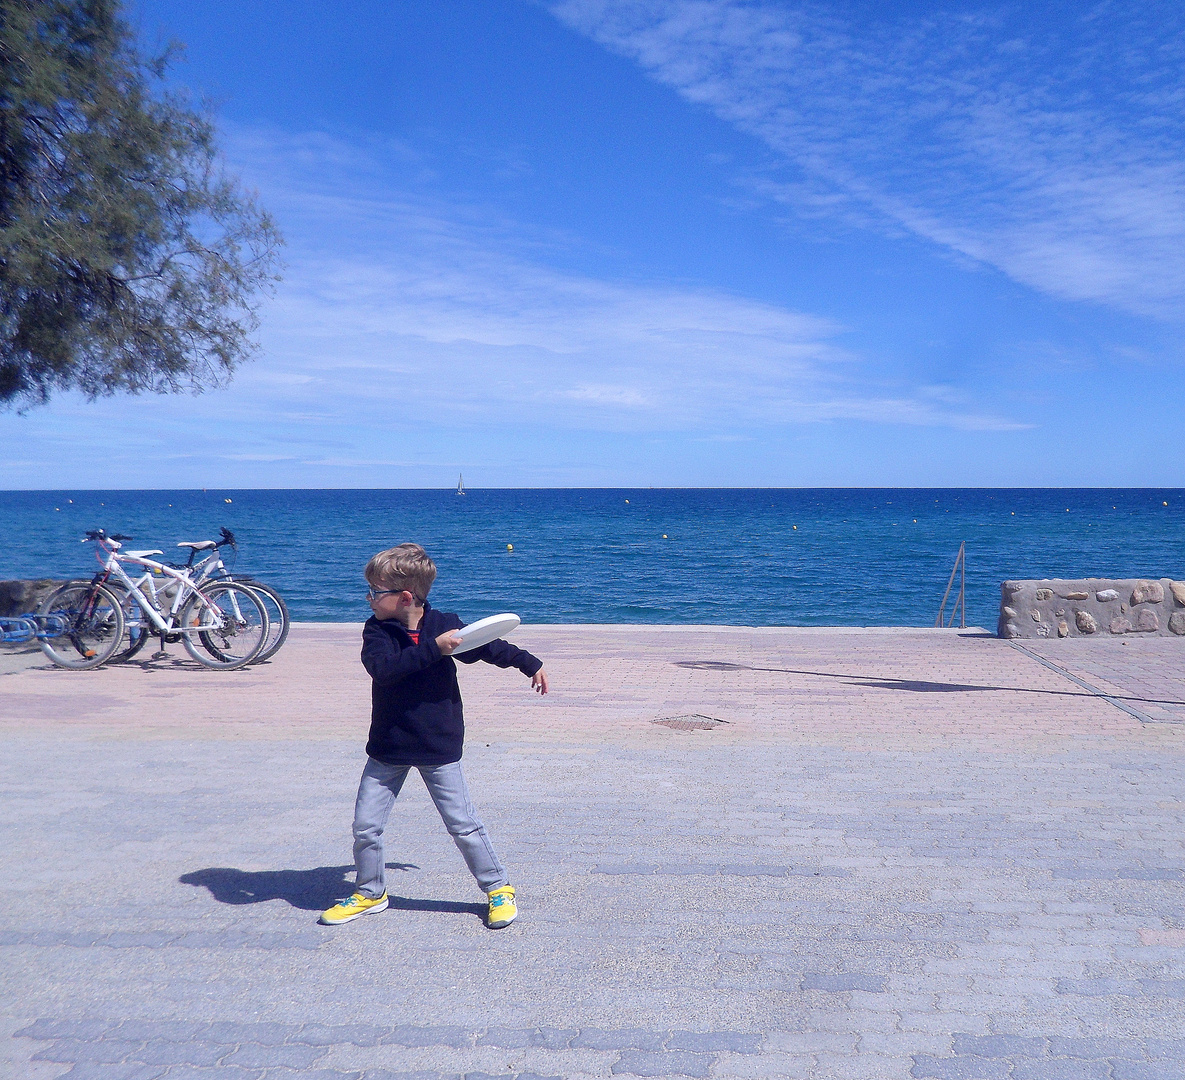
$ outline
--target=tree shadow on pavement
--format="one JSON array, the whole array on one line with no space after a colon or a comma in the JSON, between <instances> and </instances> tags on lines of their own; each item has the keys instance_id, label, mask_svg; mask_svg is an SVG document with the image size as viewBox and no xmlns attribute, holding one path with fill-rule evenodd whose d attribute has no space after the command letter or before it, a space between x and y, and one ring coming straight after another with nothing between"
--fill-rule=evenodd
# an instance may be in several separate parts
<instances>
[{"instance_id":1,"label":"tree shadow on pavement","mask_svg":"<svg viewBox=\"0 0 1185 1080\"><path fill-rule=\"evenodd\" d=\"M320 911L353 891L352 877L355 867L351 865L313 868L304 870L246 871L233 868L209 868L188 873L179 878L180 883L206 888L217 902L234 905L245 905L280 899L301 910ZM424 901L399 901L392 896L391 907L413 904L435 904L444 902ZM414 864L386 863L387 869L402 870L420 869ZM452 905L467 911L475 905ZM429 907L422 910L445 910L438 907Z\"/></svg>"},{"instance_id":2,"label":"tree shadow on pavement","mask_svg":"<svg viewBox=\"0 0 1185 1080\"><path fill-rule=\"evenodd\" d=\"M1039 688L936 682L867 676L846 673L769 667L705 660L673 662L674 666L695 670L716 671L749 671L791 674L843 680L853 686L921 693L958 693L1000 691L1043 696L1088 697L1101 696L1082 690L1055 690ZM1104 696L1118 700L1165 705L1185 705L1183 701L1147 698L1134 695L1108 694Z\"/></svg>"}]
</instances>

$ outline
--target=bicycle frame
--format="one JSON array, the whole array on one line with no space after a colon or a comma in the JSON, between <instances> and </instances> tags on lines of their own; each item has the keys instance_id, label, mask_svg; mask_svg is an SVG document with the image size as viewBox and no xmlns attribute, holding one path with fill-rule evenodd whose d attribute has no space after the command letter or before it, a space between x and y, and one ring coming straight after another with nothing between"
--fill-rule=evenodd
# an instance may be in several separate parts
<instances>
[{"instance_id":1,"label":"bicycle frame","mask_svg":"<svg viewBox=\"0 0 1185 1080\"><path fill-rule=\"evenodd\" d=\"M120 543L108 537L96 540L96 556L103 568L94 580L98 583L105 583L113 577L122 584L160 634L179 634L190 636L209 631L210 626L186 627L178 625L178 616L182 608L195 596L204 607L217 609L201 593L197 583L187 573L146 557L119 554ZM152 579L159 574L174 580L179 584L166 620L163 610L153 604L157 596L156 582ZM144 567L148 572L135 582L124 568L123 563ZM139 586L146 582L151 585L153 600L149 600ZM241 618L236 598L232 598L235 618ZM105 558L99 556L99 551L105 552Z\"/></svg>"}]
</instances>

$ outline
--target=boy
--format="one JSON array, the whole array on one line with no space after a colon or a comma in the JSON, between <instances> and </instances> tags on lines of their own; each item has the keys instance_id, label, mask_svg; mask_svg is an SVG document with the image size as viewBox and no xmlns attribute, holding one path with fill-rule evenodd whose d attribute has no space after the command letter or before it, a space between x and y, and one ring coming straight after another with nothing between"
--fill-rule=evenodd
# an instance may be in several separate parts
<instances>
[{"instance_id":1,"label":"boy","mask_svg":"<svg viewBox=\"0 0 1185 1080\"><path fill-rule=\"evenodd\" d=\"M452 652L462 643L456 632L464 625L455 614L438 612L426 602L436 575L436 566L419 545L406 543L374 555L365 568L372 617L363 628L362 662L372 679L372 719L366 751L369 756L359 785L353 828L357 891L321 914L321 923L336 925L388 908L382 837L386 821L410 768L417 767L449 832L489 902L488 927L501 929L516 918L515 891L472 805L461 766L464 732L462 704ZM458 656L466 664L482 660L504 668L514 666L531 678L532 687L542 695L549 691L541 660L501 639Z\"/></svg>"}]
</instances>

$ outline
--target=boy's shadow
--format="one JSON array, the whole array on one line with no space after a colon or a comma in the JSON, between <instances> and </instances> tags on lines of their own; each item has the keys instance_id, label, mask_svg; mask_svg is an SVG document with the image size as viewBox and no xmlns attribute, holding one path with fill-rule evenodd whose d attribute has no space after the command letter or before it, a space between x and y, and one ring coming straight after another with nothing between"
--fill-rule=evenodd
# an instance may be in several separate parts
<instances>
[{"instance_id":1,"label":"boy's shadow","mask_svg":"<svg viewBox=\"0 0 1185 1080\"><path fill-rule=\"evenodd\" d=\"M179 878L180 883L206 888L216 901L234 906L282 900L301 910L320 911L353 891L353 883L347 879L355 869L353 865L331 867L319 867L305 870L245 871L233 868L209 868L188 873ZM404 898L390 894L389 907L398 910L473 914L484 919L487 908L484 904ZM416 864L386 863L387 869L403 871L420 869Z\"/></svg>"}]
</instances>

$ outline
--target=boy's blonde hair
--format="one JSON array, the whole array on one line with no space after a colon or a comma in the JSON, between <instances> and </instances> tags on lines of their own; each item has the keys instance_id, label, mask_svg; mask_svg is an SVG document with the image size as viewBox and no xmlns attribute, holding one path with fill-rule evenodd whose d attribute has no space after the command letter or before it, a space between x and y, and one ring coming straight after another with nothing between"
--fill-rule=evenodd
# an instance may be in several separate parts
<instances>
[{"instance_id":1,"label":"boy's blonde hair","mask_svg":"<svg viewBox=\"0 0 1185 1080\"><path fill-rule=\"evenodd\" d=\"M434 563L421 546L413 543L404 543L393 548L382 551L372 557L365 567L364 575L369 584L378 588L408 590L421 602L425 601L434 582L437 571Z\"/></svg>"}]
</instances>

